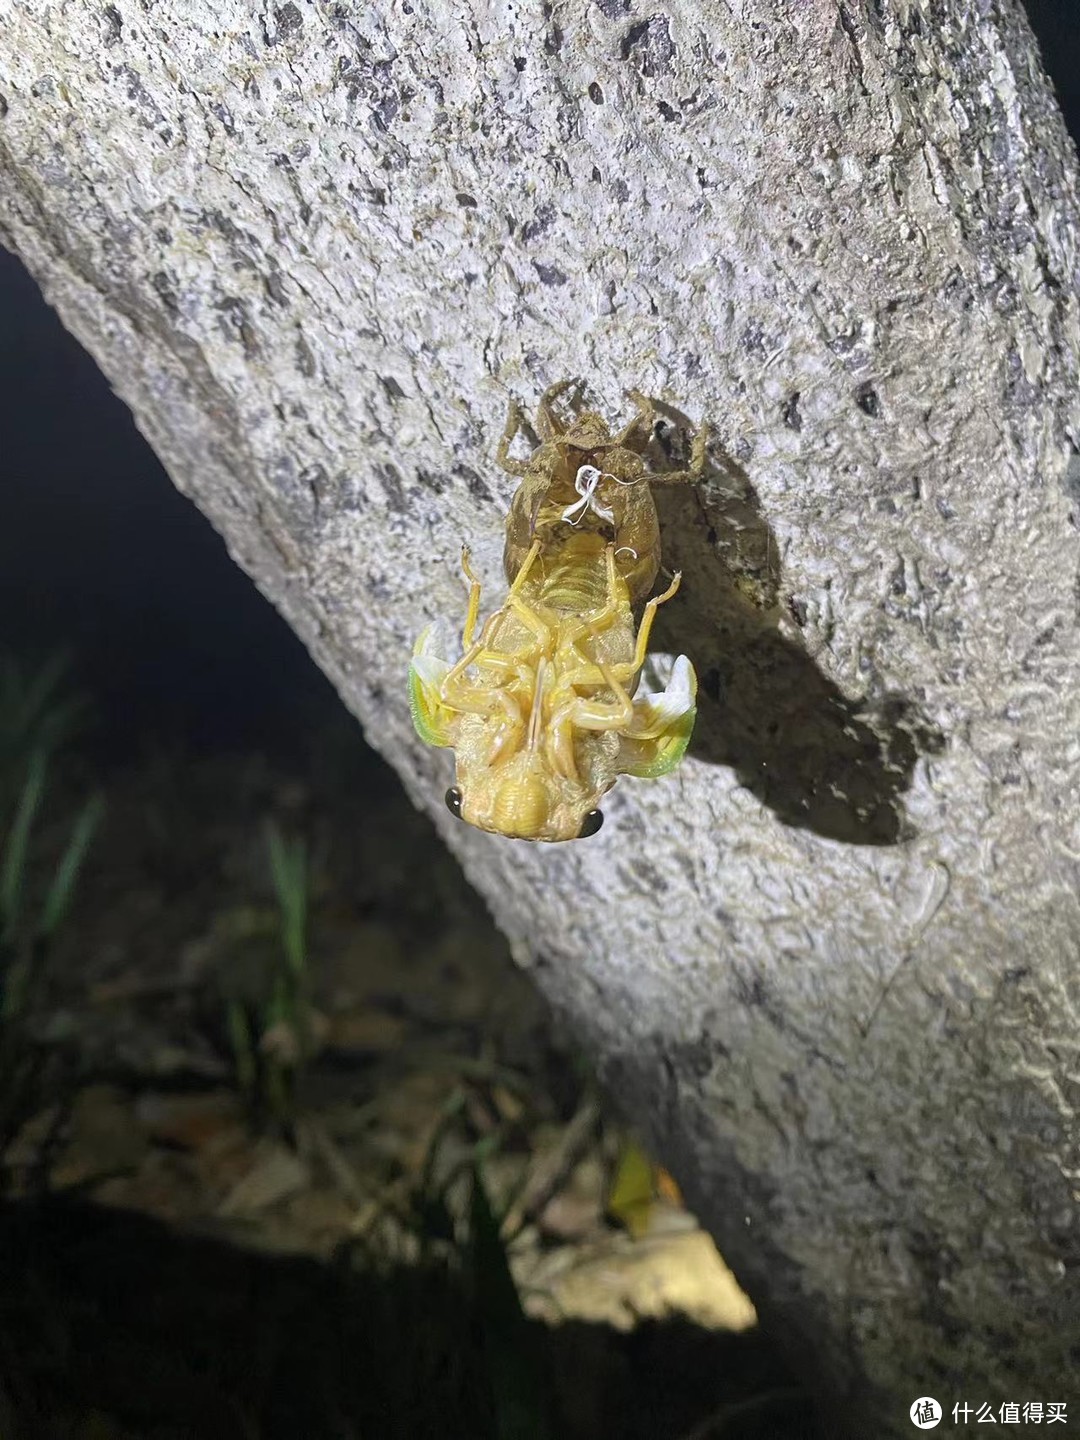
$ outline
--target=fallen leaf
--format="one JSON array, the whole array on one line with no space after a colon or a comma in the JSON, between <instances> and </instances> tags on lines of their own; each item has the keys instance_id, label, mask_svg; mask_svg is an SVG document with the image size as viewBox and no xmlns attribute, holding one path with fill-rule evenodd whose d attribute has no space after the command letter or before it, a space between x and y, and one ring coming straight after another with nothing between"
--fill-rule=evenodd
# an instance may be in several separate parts
<instances>
[{"instance_id":1,"label":"fallen leaf","mask_svg":"<svg viewBox=\"0 0 1080 1440\"><path fill-rule=\"evenodd\" d=\"M255 1215L309 1185L311 1177L308 1168L300 1158L283 1145L271 1142L264 1142L257 1147L255 1164L233 1188L217 1208L217 1215L227 1218Z\"/></svg>"}]
</instances>

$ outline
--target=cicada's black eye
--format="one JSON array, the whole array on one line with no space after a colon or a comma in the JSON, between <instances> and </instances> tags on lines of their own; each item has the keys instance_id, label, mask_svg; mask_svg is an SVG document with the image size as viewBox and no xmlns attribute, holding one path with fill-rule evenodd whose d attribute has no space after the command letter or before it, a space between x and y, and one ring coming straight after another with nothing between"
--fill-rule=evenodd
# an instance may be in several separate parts
<instances>
[{"instance_id":1,"label":"cicada's black eye","mask_svg":"<svg viewBox=\"0 0 1080 1440\"><path fill-rule=\"evenodd\" d=\"M603 813L599 810L592 810L585 815L578 833L578 838L586 838L595 834L601 829L604 820Z\"/></svg>"},{"instance_id":2,"label":"cicada's black eye","mask_svg":"<svg viewBox=\"0 0 1080 1440\"><path fill-rule=\"evenodd\" d=\"M447 790L444 798L447 807L450 812L458 818L461 818L462 798L461 791L456 787L452 787Z\"/></svg>"}]
</instances>

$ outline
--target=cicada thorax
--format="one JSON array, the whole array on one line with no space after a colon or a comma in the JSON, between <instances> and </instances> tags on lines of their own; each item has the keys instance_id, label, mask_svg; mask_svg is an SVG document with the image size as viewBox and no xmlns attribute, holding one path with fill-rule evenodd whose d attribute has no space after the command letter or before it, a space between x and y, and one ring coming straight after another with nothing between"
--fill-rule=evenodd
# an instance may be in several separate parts
<instances>
[{"instance_id":1,"label":"cicada thorax","mask_svg":"<svg viewBox=\"0 0 1080 1440\"><path fill-rule=\"evenodd\" d=\"M581 553L573 543L583 535L598 536L604 543L615 545L617 569L627 585L632 607L645 601L655 581L660 559L659 525L644 463L637 453L612 445L587 450L555 441L541 447L514 495L507 518L504 563L507 578L512 584L537 538L544 558Z\"/></svg>"}]
</instances>

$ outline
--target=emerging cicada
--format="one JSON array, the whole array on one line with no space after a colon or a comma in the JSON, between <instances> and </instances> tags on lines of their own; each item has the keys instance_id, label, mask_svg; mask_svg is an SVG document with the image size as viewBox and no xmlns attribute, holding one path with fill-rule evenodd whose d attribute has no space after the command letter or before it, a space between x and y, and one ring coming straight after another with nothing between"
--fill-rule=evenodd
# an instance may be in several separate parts
<instances>
[{"instance_id":1,"label":"emerging cicada","mask_svg":"<svg viewBox=\"0 0 1080 1440\"><path fill-rule=\"evenodd\" d=\"M513 405L496 457L506 472L521 478L507 517L504 562L510 591L477 635L481 590L463 550L463 566L471 587L463 635L463 656L453 665L443 658L434 626L418 639L409 671L413 722L425 742L455 749L458 784L446 793L451 811L482 829L517 838L557 842L596 833L603 819L597 803L621 773L650 778L665 774L679 762L688 744L696 713L696 676L686 656L677 658L666 690L634 698L656 611L680 586L678 573L664 592L646 603L639 626L633 614L652 588L660 563L659 527L649 484L697 479L704 466L707 429L697 432L689 470L652 475L639 450L649 441L654 417L650 401L631 391L639 413L614 437L599 414L583 411L565 425L553 408L554 399L576 382L568 381L549 388L539 404L536 430L543 442L528 462L510 459L509 448L523 421Z\"/></svg>"}]
</instances>

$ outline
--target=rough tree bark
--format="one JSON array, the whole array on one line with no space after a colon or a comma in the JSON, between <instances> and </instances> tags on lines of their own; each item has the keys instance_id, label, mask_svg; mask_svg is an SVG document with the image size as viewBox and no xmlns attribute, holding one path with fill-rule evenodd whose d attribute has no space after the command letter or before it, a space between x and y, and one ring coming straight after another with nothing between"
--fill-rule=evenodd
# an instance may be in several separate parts
<instances>
[{"instance_id":1,"label":"rough tree bark","mask_svg":"<svg viewBox=\"0 0 1080 1440\"><path fill-rule=\"evenodd\" d=\"M234 556L285 615L451 845L517 950L674 1171L761 1309L861 1434L910 1433L910 1400L1070 1400L1080 1342L1080 983L1077 509L1080 504L1076 163L1023 18L1011 0L616 0L523 7L417 0L372 10L358 0L218 4L218 0L0 0L0 231L105 370L177 482L223 533ZM468 830L441 808L450 762L413 738L403 679L413 637L432 616L462 617L461 539L496 596L508 482L490 462L510 394L530 405L549 381L583 373L612 418L632 384L717 427L708 485L665 506L666 560L686 573L659 639L692 655L704 680L699 735L683 769L662 783L621 783L598 839L559 847L518 846Z\"/></svg>"}]
</instances>

